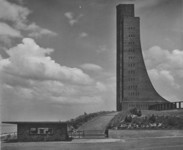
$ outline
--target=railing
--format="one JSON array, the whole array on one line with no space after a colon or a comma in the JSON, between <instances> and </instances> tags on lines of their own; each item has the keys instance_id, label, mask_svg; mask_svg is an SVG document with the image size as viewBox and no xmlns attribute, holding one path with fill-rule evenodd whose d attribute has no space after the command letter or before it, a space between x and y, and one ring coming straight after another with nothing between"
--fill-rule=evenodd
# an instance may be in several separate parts
<instances>
[{"instance_id":1,"label":"railing","mask_svg":"<svg viewBox=\"0 0 183 150\"><path fill-rule=\"evenodd\" d=\"M106 136L106 134L104 130L84 130L80 131L69 131L68 133L70 138L105 138Z\"/></svg>"},{"instance_id":2,"label":"railing","mask_svg":"<svg viewBox=\"0 0 183 150\"><path fill-rule=\"evenodd\" d=\"M161 103L149 106L149 110L166 110L179 109L183 109L183 101L178 101L180 102L173 102L165 103Z\"/></svg>"},{"instance_id":3,"label":"railing","mask_svg":"<svg viewBox=\"0 0 183 150\"><path fill-rule=\"evenodd\" d=\"M69 131L68 133L70 138L82 138L84 136L84 132L82 131Z\"/></svg>"},{"instance_id":4,"label":"railing","mask_svg":"<svg viewBox=\"0 0 183 150\"><path fill-rule=\"evenodd\" d=\"M106 138L107 136L107 135L106 131L102 130L83 130L81 131L69 131L68 134L70 138L80 139L81 138ZM17 132L11 132L9 133L3 133L0 135L1 141L6 141L17 140Z\"/></svg>"},{"instance_id":5,"label":"railing","mask_svg":"<svg viewBox=\"0 0 183 150\"><path fill-rule=\"evenodd\" d=\"M17 138L17 132L12 132L8 133L2 133L0 136L1 141L3 141L16 140Z\"/></svg>"}]
</instances>

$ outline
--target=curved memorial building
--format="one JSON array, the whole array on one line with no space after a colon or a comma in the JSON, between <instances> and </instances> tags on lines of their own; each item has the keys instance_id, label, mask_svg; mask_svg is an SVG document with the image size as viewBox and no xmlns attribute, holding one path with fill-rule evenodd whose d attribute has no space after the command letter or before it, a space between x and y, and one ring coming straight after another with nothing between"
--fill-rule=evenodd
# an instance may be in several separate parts
<instances>
[{"instance_id":1,"label":"curved memorial building","mask_svg":"<svg viewBox=\"0 0 183 150\"><path fill-rule=\"evenodd\" d=\"M143 57L142 52L140 40L140 17L135 17L134 12L134 4L121 4L117 6L117 112L122 110L136 107L142 109L148 109L149 106L159 103L168 102L156 92L150 80L145 66Z\"/></svg>"}]
</instances>

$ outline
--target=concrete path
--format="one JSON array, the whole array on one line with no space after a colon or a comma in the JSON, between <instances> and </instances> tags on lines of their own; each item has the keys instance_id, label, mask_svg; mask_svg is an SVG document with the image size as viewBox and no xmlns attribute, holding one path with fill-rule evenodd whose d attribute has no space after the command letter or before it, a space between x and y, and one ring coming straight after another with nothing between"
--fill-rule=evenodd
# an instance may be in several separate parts
<instances>
[{"instance_id":1,"label":"concrete path","mask_svg":"<svg viewBox=\"0 0 183 150\"><path fill-rule=\"evenodd\" d=\"M92 119L84 124L80 127L79 128L78 130L101 130L105 131L106 127L112 118L117 114L119 113L117 112L113 112L111 113L106 114L102 115L101 115Z\"/></svg>"}]
</instances>

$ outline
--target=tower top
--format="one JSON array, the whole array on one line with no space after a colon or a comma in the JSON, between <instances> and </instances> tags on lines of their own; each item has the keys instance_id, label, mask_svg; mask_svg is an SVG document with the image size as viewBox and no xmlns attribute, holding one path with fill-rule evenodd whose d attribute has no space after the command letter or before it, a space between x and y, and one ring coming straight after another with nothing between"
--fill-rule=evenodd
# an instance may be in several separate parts
<instances>
[{"instance_id":1,"label":"tower top","mask_svg":"<svg viewBox=\"0 0 183 150\"><path fill-rule=\"evenodd\" d=\"M134 17L134 4L120 4L116 6L117 10L117 14L121 16L122 17Z\"/></svg>"}]
</instances>

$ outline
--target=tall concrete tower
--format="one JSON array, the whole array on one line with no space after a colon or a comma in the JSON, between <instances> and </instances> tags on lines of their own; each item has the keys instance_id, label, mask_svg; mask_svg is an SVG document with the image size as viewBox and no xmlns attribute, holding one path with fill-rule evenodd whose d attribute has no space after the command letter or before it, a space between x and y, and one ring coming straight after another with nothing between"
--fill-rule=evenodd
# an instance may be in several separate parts
<instances>
[{"instance_id":1,"label":"tall concrete tower","mask_svg":"<svg viewBox=\"0 0 183 150\"><path fill-rule=\"evenodd\" d=\"M117 111L119 111L135 107L142 109L148 109L148 106L151 105L164 102L168 102L158 94L154 88L149 78L144 62L141 48L140 37L140 17L135 17L134 10L134 4L121 4L117 6Z\"/></svg>"}]
</instances>

